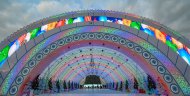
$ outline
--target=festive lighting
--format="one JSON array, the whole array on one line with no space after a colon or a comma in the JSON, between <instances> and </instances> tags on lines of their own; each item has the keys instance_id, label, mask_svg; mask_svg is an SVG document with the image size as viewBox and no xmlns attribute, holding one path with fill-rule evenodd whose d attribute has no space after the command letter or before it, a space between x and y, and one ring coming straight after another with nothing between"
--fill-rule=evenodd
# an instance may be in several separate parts
<instances>
[{"instance_id":1,"label":"festive lighting","mask_svg":"<svg viewBox=\"0 0 190 96\"><path fill-rule=\"evenodd\" d=\"M174 38L161 31L157 29L142 23L133 21L123 18L108 17L104 16L83 16L85 17L80 17L65 19L58 21L53 22L42 26L37 28L36 28L30 32L28 32L25 36L25 34L18 38L19 46L14 44L13 45L9 45L9 47L11 47L9 55L9 57L21 46L24 44L26 39L27 43L28 41L46 32L55 28L61 27L65 25L66 24L70 24L80 22L99 21L106 22L110 22L124 25L129 26L138 30L140 30L146 33L151 36L155 36L156 38L164 43L169 46L172 50L176 52L180 49L181 49L189 53L185 55L183 55L184 60L189 64L190 60L188 59L190 55L189 52L190 54L189 48L185 48L187 50L184 50L184 46L183 44ZM6 58L1 58L2 60L0 62L3 63L1 62L7 58L5 57ZM2 52L3 48L2 50L0 52ZM177 45L177 49L176 47ZM25 40L24 39L25 37Z\"/></svg>"}]
</instances>

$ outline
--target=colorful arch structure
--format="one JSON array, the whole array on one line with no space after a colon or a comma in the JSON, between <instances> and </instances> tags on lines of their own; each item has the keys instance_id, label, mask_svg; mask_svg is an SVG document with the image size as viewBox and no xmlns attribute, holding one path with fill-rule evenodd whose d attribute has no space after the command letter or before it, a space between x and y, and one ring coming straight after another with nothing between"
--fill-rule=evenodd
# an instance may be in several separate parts
<instances>
[{"instance_id":1,"label":"colorful arch structure","mask_svg":"<svg viewBox=\"0 0 190 96\"><path fill-rule=\"evenodd\" d=\"M40 77L52 78L52 80L69 80L77 82L81 82L87 75L98 75L105 82L115 82L128 80L132 84L128 87L132 89L133 79L136 78L139 84L139 87L146 90L147 88L143 84L146 80L147 76L149 75L156 81L157 85L161 85L167 93L172 96L176 95L180 96L185 95L190 95L190 42L176 32L159 23L146 18L127 13L101 10L87 10L83 11L78 11L61 14L43 19L28 25L14 33L2 42L0 44L0 95L19 95L23 94L26 84L40 74ZM90 62L92 55L94 59L94 65L91 65Z\"/></svg>"}]
</instances>

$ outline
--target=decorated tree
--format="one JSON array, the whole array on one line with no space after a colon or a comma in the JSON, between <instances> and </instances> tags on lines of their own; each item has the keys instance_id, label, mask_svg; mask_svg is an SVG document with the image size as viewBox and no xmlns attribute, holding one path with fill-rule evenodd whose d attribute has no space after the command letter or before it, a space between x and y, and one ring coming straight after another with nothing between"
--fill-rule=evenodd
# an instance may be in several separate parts
<instances>
[{"instance_id":1,"label":"decorated tree","mask_svg":"<svg viewBox=\"0 0 190 96\"><path fill-rule=\"evenodd\" d=\"M150 75L147 76L148 82L148 90L150 91L152 89L156 89L156 83L155 82Z\"/></svg>"},{"instance_id":2,"label":"decorated tree","mask_svg":"<svg viewBox=\"0 0 190 96\"><path fill-rule=\"evenodd\" d=\"M137 89L138 91L138 83L136 78L134 78L134 89Z\"/></svg>"},{"instance_id":3,"label":"decorated tree","mask_svg":"<svg viewBox=\"0 0 190 96\"><path fill-rule=\"evenodd\" d=\"M117 81L115 90L118 90L118 83Z\"/></svg>"},{"instance_id":4,"label":"decorated tree","mask_svg":"<svg viewBox=\"0 0 190 96\"><path fill-rule=\"evenodd\" d=\"M64 79L63 86L64 90L68 89L67 88L66 81Z\"/></svg>"},{"instance_id":5,"label":"decorated tree","mask_svg":"<svg viewBox=\"0 0 190 96\"><path fill-rule=\"evenodd\" d=\"M32 85L32 89L37 90L39 86L39 76L41 75L37 75L32 82L31 87Z\"/></svg>"},{"instance_id":6,"label":"decorated tree","mask_svg":"<svg viewBox=\"0 0 190 96\"><path fill-rule=\"evenodd\" d=\"M69 91L71 87L70 80L67 85L68 85L68 86Z\"/></svg>"},{"instance_id":7,"label":"decorated tree","mask_svg":"<svg viewBox=\"0 0 190 96\"><path fill-rule=\"evenodd\" d=\"M128 90L129 84L128 85L128 80L126 80L125 85L125 89Z\"/></svg>"},{"instance_id":8,"label":"decorated tree","mask_svg":"<svg viewBox=\"0 0 190 96\"><path fill-rule=\"evenodd\" d=\"M58 79L56 82L56 86L58 90L59 93L60 91L60 83Z\"/></svg>"},{"instance_id":9,"label":"decorated tree","mask_svg":"<svg viewBox=\"0 0 190 96\"><path fill-rule=\"evenodd\" d=\"M123 86L123 82L121 80L120 85L120 86L119 90L122 91Z\"/></svg>"},{"instance_id":10,"label":"decorated tree","mask_svg":"<svg viewBox=\"0 0 190 96\"><path fill-rule=\"evenodd\" d=\"M73 87L73 82L71 82L71 90L75 89Z\"/></svg>"},{"instance_id":11,"label":"decorated tree","mask_svg":"<svg viewBox=\"0 0 190 96\"><path fill-rule=\"evenodd\" d=\"M112 86L113 90L115 87L115 83L113 81Z\"/></svg>"},{"instance_id":12,"label":"decorated tree","mask_svg":"<svg viewBox=\"0 0 190 96\"><path fill-rule=\"evenodd\" d=\"M50 78L48 82L49 91L50 90L52 90L52 79Z\"/></svg>"}]
</instances>

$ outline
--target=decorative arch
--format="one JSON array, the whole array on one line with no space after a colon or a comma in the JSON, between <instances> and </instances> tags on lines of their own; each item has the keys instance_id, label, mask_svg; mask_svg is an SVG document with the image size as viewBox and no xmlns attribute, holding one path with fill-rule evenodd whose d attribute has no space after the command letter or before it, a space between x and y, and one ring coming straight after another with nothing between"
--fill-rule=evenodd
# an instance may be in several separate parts
<instances>
[{"instance_id":1,"label":"decorative arch","mask_svg":"<svg viewBox=\"0 0 190 96\"><path fill-rule=\"evenodd\" d=\"M188 74L190 69L189 67L190 59L190 51L189 47L190 45L185 39L164 26L156 22L134 15L123 13L108 11L89 10L87 11L78 11L51 17L41 20L23 28L9 37L1 43L0 59L1 71L1 95L9 95L22 94L24 86L29 79L35 78L29 75L35 73L35 68L44 70L39 70L42 72L46 70L47 72L48 65L51 65L56 59L70 51L76 50L82 46L92 46L88 44L91 42L95 45L100 46L123 53L127 57L131 60L136 63L136 67L140 70L146 73L154 72L150 74L148 74L153 76L156 81L156 76L160 77L161 82L163 82L169 94L176 95L190 95L190 84L189 86L190 79ZM134 76L134 71L131 70L124 66L122 68L127 70L116 70L107 77L116 76L121 73L120 78L127 78L124 76ZM73 73L73 79L79 74L74 72L68 68L68 71ZM144 64L149 67L147 68L140 64ZM132 75L125 73L125 72L129 71ZM111 77L104 80L111 80ZM105 42L106 45L103 45L102 42ZM147 76L145 74L139 77ZM57 75L56 72L51 74ZM43 64L47 64L44 68ZM139 57L138 59L133 58L135 57ZM60 77L60 72L57 73ZM143 78L138 79L143 81ZM89 56L85 57L89 59ZM111 63L114 65L117 63ZM157 75L152 75L154 73Z\"/></svg>"}]
</instances>

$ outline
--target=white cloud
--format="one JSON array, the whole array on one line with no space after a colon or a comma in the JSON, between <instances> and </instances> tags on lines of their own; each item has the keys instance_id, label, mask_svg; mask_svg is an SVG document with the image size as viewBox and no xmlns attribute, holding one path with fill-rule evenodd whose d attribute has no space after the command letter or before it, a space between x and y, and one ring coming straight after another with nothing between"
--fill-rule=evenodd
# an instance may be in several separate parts
<instances>
[{"instance_id":1,"label":"white cloud","mask_svg":"<svg viewBox=\"0 0 190 96\"><path fill-rule=\"evenodd\" d=\"M121 11L135 14L152 19L161 23L177 31L186 36L190 36L189 28L190 20L189 21L190 13L189 8L190 4L189 0L180 1L176 0L167 0L169 1L161 0L129 0L103 0L105 1L99 0L43 0L36 2L21 2L20 0L12 1L7 0L3 1L0 1L0 42L4 39L9 35L22 27L27 25L40 19L50 16L60 14L66 12L84 9L99 9L110 10ZM9 5L7 6L4 5Z\"/></svg>"}]
</instances>

